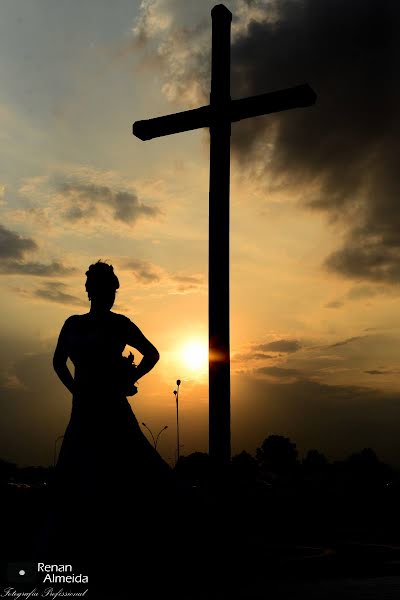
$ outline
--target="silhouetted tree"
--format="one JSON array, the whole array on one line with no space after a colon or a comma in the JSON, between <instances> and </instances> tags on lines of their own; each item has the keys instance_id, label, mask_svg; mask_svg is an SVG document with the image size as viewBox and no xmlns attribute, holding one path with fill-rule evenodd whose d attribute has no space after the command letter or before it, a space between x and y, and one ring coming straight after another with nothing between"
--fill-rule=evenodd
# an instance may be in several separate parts
<instances>
[{"instance_id":1,"label":"silhouetted tree","mask_svg":"<svg viewBox=\"0 0 400 600\"><path fill-rule=\"evenodd\" d=\"M231 471L234 478L240 481L247 482L256 480L259 475L259 466L257 460L252 455L245 451L243 451L237 455L233 456L231 460Z\"/></svg>"},{"instance_id":2,"label":"silhouetted tree","mask_svg":"<svg viewBox=\"0 0 400 600\"><path fill-rule=\"evenodd\" d=\"M18 470L17 464L3 459L0 459L0 482L4 482L8 481L10 477L14 477L15 479L15 476Z\"/></svg>"},{"instance_id":3,"label":"silhouetted tree","mask_svg":"<svg viewBox=\"0 0 400 600\"><path fill-rule=\"evenodd\" d=\"M274 473L278 475L286 475L295 471L299 464L297 458L298 454L295 443L291 442L289 438L278 435L271 435L265 439L260 448L257 448L256 454L257 460L261 468L264 473Z\"/></svg>"},{"instance_id":4,"label":"silhouetted tree","mask_svg":"<svg viewBox=\"0 0 400 600\"><path fill-rule=\"evenodd\" d=\"M345 462L345 468L351 475L351 477L358 481L362 481L365 483L382 483L390 476L392 469L378 458L375 452L370 448L364 448L361 452L352 454Z\"/></svg>"},{"instance_id":5,"label":"silhouetted tree","mask_svg":"<svg viewBox=\"0 0 400 600\"><path fill-rule=\"evenodd\" d=\"M322 453L315 449L310 449L302 461L302 465L304 469L308 472L318 472L324 470L327 465L328 465L328 461L326 457Z\"/></svg>"},{"instance_id":6,"label":"silhouetted tree","mask_svg":"<svg viewBox=\"0 0 400 600\"><path fill-rule=\"evenodd\" d=\"M187 456L180 456L174 469L179 478L194 485L197 484L203 484L209 480L210 472L210 459L208 453L199 452L195 452Z\"/></svg>"}]
</instances>

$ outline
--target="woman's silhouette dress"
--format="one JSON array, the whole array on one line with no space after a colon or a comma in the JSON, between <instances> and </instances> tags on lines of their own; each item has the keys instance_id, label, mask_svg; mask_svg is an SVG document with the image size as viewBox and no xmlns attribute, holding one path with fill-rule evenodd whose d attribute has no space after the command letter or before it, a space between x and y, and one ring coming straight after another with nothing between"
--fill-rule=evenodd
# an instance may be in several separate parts
<instances>
[{"instance_id":1,"label":"woman's silhouette dress","mask_svg":"<svg viewBox=\"0 0 400 600\"><path fill-rule=\"evenodd\" d=\"M75 368L71 416L61 445L53 483L54 504L58 531L58 548L73 554L109 551L130 541L137 546L139 535L167 525L174 500L176 485L173 471L152 446L143 433L121 386L120 369L122 352L127 344L144 354L143 345L147 341L137 326L124 315L109 311L101 316L91 313L70 316L65 322L60 333L58 344L70 358Z\"/></svg>"}]
</instances>

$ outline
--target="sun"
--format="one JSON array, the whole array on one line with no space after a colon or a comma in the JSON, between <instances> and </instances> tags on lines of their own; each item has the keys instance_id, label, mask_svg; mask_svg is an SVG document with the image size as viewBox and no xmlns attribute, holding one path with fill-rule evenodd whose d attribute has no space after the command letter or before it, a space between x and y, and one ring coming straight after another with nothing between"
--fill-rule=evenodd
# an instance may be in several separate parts
<instances>
[{"instance_id":1,"label":"sun","mask_svg":"<svg viewBox=\"0 0 400 600\"><path fill-rule=\"evenodd\" d=\"M208 349L207 344L198 340L191 340L184 344L181 350L181 356L186 366L190 369L194 371L198 371L206 369L208 361Z\"/></svg>"}]
</instances>

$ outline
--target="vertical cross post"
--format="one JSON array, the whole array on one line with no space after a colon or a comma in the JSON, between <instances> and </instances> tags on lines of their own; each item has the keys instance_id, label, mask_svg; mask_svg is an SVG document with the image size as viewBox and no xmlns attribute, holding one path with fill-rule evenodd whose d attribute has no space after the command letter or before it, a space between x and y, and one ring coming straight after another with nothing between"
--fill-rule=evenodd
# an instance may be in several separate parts
<instances>
[{"instance_id":1,"label":"vertical cross post","mask_svg":"<svg viewBox=\"0 0 400 600\"><path fill-rule=\"evenodd\" d=\"M141 141L200 128L208 127L210 132L209 229L209 452L216 476L220 477L230 460L231 443L230 424L230 362L229 303L229 211L230 163L230 138L231 122L299 107L312 106L316 100L316 94L307 83L282 90L231 101L230 94L230 34L232 13L221 3L212 9L212 52L210 104L199 108L133 123L133 132Z\"/></svg>"},{"instance_id":2,"label":"vertical cross post","mask_svg":"<svg viewBox=\"0 0 400 600\"><path fill-rule=\"evenodd\" d=\"M231 436L230 429L230 359L229 304L229 224L230 146L231 121L230 112L230 37L232 14L224 5L217 5L212 10L212 64L210 106L211 110L210 129L210 170L209 193L209 418L209 454L216 467L226 465L230 459Z\"/></svg>"}]
</instances>

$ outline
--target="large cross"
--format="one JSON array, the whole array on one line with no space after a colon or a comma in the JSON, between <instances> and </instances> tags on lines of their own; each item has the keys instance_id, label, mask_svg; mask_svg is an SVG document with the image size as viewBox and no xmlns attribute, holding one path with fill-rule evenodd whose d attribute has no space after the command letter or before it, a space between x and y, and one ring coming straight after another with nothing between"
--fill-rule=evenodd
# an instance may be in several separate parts
<instances>
[{"instance_id":1,"label":"large cross","mask_svg":"<svg viewBox=\"0 0 400 600\"><path fill-rule=\"evenodd\" d=\"M230 143L231 123L247 118L314 104L316 100L316 94L308 84L237 100L230 100L230 36L232 13L220 3L212 8L212 48L210 104L199 108L147 120L138 121L133 124L133 134L141 140L145 140L195 129L208 127L210 132L209 224L209 440L209 453L214 465L225 465L229 462L231 449L230 418L230 332L229 323L229 197L230 175Z\"/></svg>"}]
</instances>

